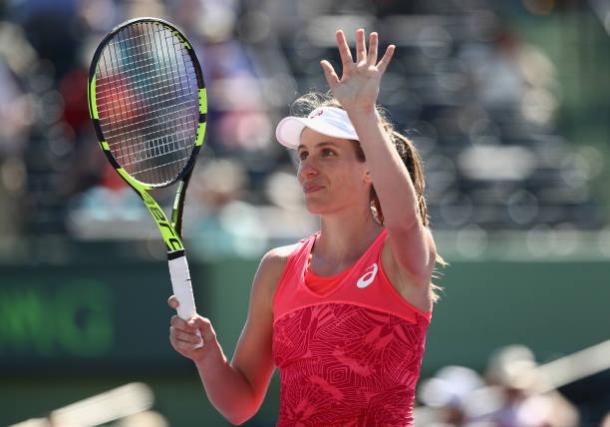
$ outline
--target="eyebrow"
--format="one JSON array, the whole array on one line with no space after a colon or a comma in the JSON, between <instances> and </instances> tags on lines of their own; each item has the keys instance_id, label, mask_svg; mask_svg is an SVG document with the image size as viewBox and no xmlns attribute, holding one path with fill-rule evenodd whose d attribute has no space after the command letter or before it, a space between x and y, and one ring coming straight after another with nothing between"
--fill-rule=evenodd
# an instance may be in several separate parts
<instances>
[{"instance_id":1,"label":"eyebrow","mask_svg":"<svg viewBox=\"0 0 610 427\"><path fill-rule=\"evenodd\" d=\"M324 141L321 142L316 144L315 147L324 147L329 146L334 147L338 147L338 144L334 142ZM299 144L296 149L297 151L303 148L306 148L305 145L301 144Z\"/></svg>"}]
</instances>

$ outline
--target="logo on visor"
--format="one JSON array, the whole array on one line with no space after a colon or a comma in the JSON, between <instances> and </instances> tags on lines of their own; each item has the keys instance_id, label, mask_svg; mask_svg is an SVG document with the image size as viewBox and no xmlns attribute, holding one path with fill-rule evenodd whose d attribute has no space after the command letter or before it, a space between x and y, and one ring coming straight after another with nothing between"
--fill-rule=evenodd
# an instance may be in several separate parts
<instances>
[{"instance_id":1,"label":"logo on visor","mask_svg":"<svg viewBox=\"0 0 610 427\"><path fill-rule=\"evenodd\" d=\"M315 118L321 116L324 112L324 110L323 109L319 109L318 111L313 112L310 116L310 118Z\"/></svg>"}]
</instances>

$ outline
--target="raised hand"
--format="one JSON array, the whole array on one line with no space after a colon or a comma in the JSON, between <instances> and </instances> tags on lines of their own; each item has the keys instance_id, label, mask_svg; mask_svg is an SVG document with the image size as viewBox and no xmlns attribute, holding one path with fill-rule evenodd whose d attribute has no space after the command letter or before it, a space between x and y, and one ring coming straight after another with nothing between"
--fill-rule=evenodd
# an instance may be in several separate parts
<instances>
[{"instance_id":1,"label":"raised hand","mask_svg":"<svg viewBox=\"0 0 610 427\"><path fill-rule=\"evenodd\" d=\"M381 59L378 63L378 34L374 32L370 34L368 53L366 45L364 29L357 29L356 34L356 61L354 61L342 29L336 32L336 39L342 63L342 75L340 79L332 66L327 60L322 60L320 64L333 95L341 104L346 111L370 111L374 110L379 92L381 79L395 51L395 45L389 45Z\"/></svg>"}]
</instances>

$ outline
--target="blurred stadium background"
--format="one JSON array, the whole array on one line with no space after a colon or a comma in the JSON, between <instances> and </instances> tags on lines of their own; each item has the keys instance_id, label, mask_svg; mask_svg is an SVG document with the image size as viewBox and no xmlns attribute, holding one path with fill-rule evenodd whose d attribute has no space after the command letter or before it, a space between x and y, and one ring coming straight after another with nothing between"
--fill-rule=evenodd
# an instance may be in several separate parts
<instances>
[{"instance_id":1,"label":"blurred stadium background","mask_svg":"<svg viewBox=\"0 0 610 427\"><path fill-rule=\"evenodd\" d=\"M250 279L265 248L297 240L317 227L315 221L305 215L291 157L274 142L274 126L299 93L326 90L318 59L325 57L337 63L333 40L336 28L378 30L383 43L397 43L397 54L386 75L380 98L394 122L413 139L425 162L431 220L441 253L450 263L437 282L445 288L430 329L418 397L417 426L599 426L610 409L610 166L610 3L606 0L334 0L0 0L0 425L59 426L99 425L148 426L227 425L206 400L193 366L172 350L167 340L170 311L165 302L170 290L164 251L148 213L104 162L87 115L86 80L92 52L105 33L125 19L138 16L161 16L181 26L197 47L209 90L209 130L187 201L185 232L200 313L211 318L227 353L231 354L245 317ZM246 426L272 426L278 410L278 382L275 378L262 409Z\"/></svg>"}]
</instances>

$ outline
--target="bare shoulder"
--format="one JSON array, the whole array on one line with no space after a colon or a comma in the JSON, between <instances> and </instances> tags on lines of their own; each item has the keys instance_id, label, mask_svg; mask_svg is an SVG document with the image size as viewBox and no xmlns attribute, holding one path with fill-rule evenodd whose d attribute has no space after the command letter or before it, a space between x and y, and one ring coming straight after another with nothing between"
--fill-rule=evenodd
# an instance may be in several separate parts
<instances>
[{"instance_id":1,"label":"bare shoulder","mask_svg":"<svg viewBox=\"0 0 610 427\"><path fill-rule=\"evenodd\" d=\"M296 244L272 248L261 259L253 284L253 294L258 294L264 296L266 301L271 301L287 263L289 256L297 246Z\"/></svg>"},{"instance_id":2,"label":"bare shoulder","mask_svg":"<svg viewBox=\"0 0 610 427\"><path fill-rule=\"evenodd\" d=\"M290 255L294 251L298 244L293 244L274 248L270 250L263 256L259 267L259 271L264 270L264 274L272 274L281 276Z\"/></svg>"}]
</instances>

